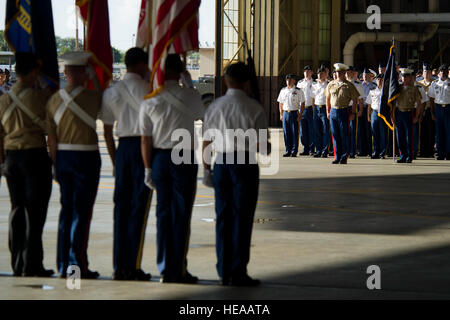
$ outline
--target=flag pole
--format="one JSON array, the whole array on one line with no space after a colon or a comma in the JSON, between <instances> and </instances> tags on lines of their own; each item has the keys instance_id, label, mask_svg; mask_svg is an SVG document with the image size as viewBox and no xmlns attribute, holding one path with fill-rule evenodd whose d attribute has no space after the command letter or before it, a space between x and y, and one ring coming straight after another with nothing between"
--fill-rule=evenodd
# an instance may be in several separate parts
<instances>
[{"instance_id":1,"label":"flag pole","mask_svg":"<svg viewBox=\"0 0 450 320\"><path fill-rule=\"evenodd\" d=\"M393 160L394 164L396 163L395 160L396 162L395 155L396 157L395 153L395 149L396 145L395 140L396 133L395 132L396 129L395 124L395 108L394 106L393 117Z\"/></svg>"},{"instance_id":2,"label":"flag pole","mask_svg":"<svg viewBox=\"0 0 450 320\"><path fill-rule=\"evenodd\" d=\"M150 38L152 37L152 33L153 13L153 0L147 0L146 4L146 8L148 17L147 23L148 21L147 30L146 41L145 45L145 49L148 54L150 51Z\"/></svg>"},{"instance_id":3,"label":"flag pole","mask_svg":"<svg viewBox=\"0 0 450 320\"><path fill-rule=\"evenodd\" d=\"M75 23L76 27L75 44L75 51L79 51L79 44L78 46L79 38L79 32L78 17L78 13L76 3L75 6Z\"/></svg>"},{"instance_id":4,"label":"flag pole","mask_svg":"<svg viewBox=\"0 0 450 320\"><path fill-rule=\"evenodd\" d=\"M393 160L394 164L396 163L395 156L395 147L396 145L395 140L396 136L395 127L395 105L394 103L392 112L393 128ZM395 47L395 36L393 36L392 41L392 46ZM393 67L395 68L395 63L393 63ZM394 72L392 69L391 72ZM397 71L396 69L395 71L396 73Z\"/></svg>"}]
</instances>

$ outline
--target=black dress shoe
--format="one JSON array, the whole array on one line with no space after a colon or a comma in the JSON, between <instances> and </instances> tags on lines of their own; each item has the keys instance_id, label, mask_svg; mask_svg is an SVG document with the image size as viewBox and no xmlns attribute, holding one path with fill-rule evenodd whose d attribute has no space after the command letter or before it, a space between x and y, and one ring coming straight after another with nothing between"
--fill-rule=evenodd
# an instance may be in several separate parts
<instances>
[{"instance_id":1,"label":"black dress shoe","mask_svg":"<svg viewBox=\"0 0 450 320\"><path fill-rule=\"evenodd\" d=\"M341 164L347 164L347 159L344 159L339 162Z\"/></svg>"},{"instance_id":2,"label":"black dress shoe","mask_svg":"<svg viewBox=\"0 0 450 320\"><path fill-rule=\"evenodd\" d=\"M235 276L230 279L227 285L243 287L251 287L258 286L261 284L260 280L254 279L253 279L249 276L246 273L245 275L239 276Z\"/></svg>"},{"instance_id":3,"label":"black dress shoe","mask_svg":"<svg viewBox=\"0 0 450 320\"><path fill-rule=\"evenodd\" d=\"M131 272L124 270L116 270L115 272L114 270L113 277L112 275L113 280L121 281L126 280L131 280Z\"/></svg>"},{"instance_id":4,"label":"black dress shoe","mask_svg":"<svg viewBox=\"0 0 450 320\"><path fill-rule=\"evenodd\" d=\"M302 156L308 156L309 154L309 152L303 152L298 155Z\"/></svg>"},{"instance_id":5,"label":"black dress shoe","mask_svg":"<svg viewBox=\"0 0 450 320\"><path fill-rule=\"evenodd\" d=\"M381 157L378 155L373 155L372 154L371 159L378 159Z\"/></svg>"},{"instance_id":6,"label":"black dress shoe","mask_svg":"<svg viewBox=\"0 0 450 320\"><path fill-rule=\"evenodd\" d=\"M49 269L49 270L42 268L42 269L25 272L24 272L23 276L28 277L50 277L54 274L54 270Z\"/></svg>"},{"instance_id":7,"label":"black dress shoe","mask_svg":"<svg viewBox=\"0 0 450 320\"><path fill-rule=\"evenodd\" d=\"M412 163L413 159L408 159L407 158L406 163Z\"/></svg>"},{"instance_id":8,"label":"black dress shoe","mask_svg":"<svg viewBox=\"0 0 450 320\"><path fill-rule=\"evenodd\" d=\"M325 153L324 153L320 156L323 158L328 158L328 155Z\"/></svg>"},{"instance_id":9,"label":"black dress shoe","mask_svg":"<svg viewBox=\"0 0 450 320\"><path fill-rule=\"evenodd\" d=\"M339 160L335 160L331 163L334 164L339 164L340 161Z\"/></svg>"},{"instance_id":10,"label":"black dress shoe","mask_svg":"<svg viewBox=\"0 0 450 320\"><path fill-rule=\"evenodd\" d=\"M177 283L190 284L194 284L198 282L198 277L193 276L189 273L185 273L187 274L183 277L174 277L166 275L163 275L160 280L161 283Z\"/></svg>"},{"instance_id":11,"label":"black dress shoe","mask_svg":"<svg viewBox=\"0 0 450 320\"><path fill-rule=\"evenodd\" d=\"M446 159L445 158L444 156L437 156L436 159L437 160L441 161Z\"/></svg>"},{"instance_id":12,"label":"black dress shoe","mask_svg":"<svg viewBox=\"0 0 450 320\"><path fill-rule=\"evenodd\" d=\"M151 279L151 275L150 273L146 273L141 269L137 269L139 270L135 270L132 274L132 279L130 280L143 281L148 281Z\"/></svg>"},{"instance_id":13,"label":"black dress shoe","mask_svg":"<svg viewBox=\"0 0 450 320\"><path fill-rule=\"evenodd\" d=\"M349 158L351 159L355 159L355 155L350 155Z\"/></svg>"},{"instance_id":14,"label":"black dress shoe","mask_svg":"<svg viewBox=\"0 0 450 320\"><path fill-rule=\"evenodd\" d=\"M320 158L322 155L320 153L316 153L315 155L314 153L314 158Z\"/></svg>"},{"instance_id":15,"label":"black dress shoe","mask_svg":"<svg viewBox=\"0 0 450 320\"><path fill-rule=\"evenodd\" d=\"M282 157L290 157L290 153L286 153L282 155L284 156Z\"/></svg>"},{"instance_id":16,"label":"black dress shoe","mask_svg":"<svg viewBox=\"0 0 450 320\"><path fill-rule=\"evenodd\" d=\"M85 272L82 272L81 274L81 278L84 279L97 279L100 275L97 271L93 271L89 270Z\"/></svg>"},{"instance_id":17,"label":"black dress shoe","mask_svg":"<svg viewBox=\"0 0 450 320\"><path fill-rule=\"evenodd\" d=\"M295 153L294 153L290 155L291 157L296 158L297 157Z\"/></svg>"},{"instance_id":18,"label":"black dress shoe","mask_svg":"<svg viewBox=\"0 0 450 320\"><path fill-rule=\"evenodd\" d=\"M395 162L400 163L406 163L406 159L404 158L400 158L402 159L399 159Z\"/></svg>"}]
</instances>

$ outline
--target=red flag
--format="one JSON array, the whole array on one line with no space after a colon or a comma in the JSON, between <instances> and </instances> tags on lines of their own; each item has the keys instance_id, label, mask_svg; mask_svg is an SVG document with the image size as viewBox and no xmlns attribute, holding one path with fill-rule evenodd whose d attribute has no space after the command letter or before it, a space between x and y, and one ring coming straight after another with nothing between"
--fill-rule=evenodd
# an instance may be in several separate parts
<instances>
[{"instance_id":1,"label":"red flag","mask_svg":"<svg viewBox=\"0 0 450 320\"><path fill-rule=\"evenodd\" d=\"M151 55L152 71L150 87L151 92L146 98L152 97L161 91L164 80L164 74L163 69L167 55L170 53L176 53L181 54L191 50L198 50L199 45L198 40L198 11L200 4L200 0L156 0L154 3L156 11L156 21L152 22L153 27L152 40L152 50Z\"/></svg>"},{"instance_id":2,"label":"red flag","mask_svg":"<svg viewBox=\"0 0 450 320\"><path fill-rule=\"evenodd\" d=\"M79 7L81 15L86 26L86 33L84 41L84 50L88 52L92 53L92 57L93 65L101 85L105 89L112 78L112 67L113 61L112 50L110 41L109 18L108 5L107 0L76 0L76 5ZM89 85L92 89L92 84Z\"/></svg>"},{"instance_id":3,"label":"red flag","mask_svg":"<svg viewBox=\"0 0 450 320\"><path fill-rule=\"evenodd\" d=\"M150 6L152 2L151 0L142 0L137 33L136 42L136 46L145 50L148 50L149 45L151 42L150 25L152 12L152 8Z\"/></svg>"}]
</instances>

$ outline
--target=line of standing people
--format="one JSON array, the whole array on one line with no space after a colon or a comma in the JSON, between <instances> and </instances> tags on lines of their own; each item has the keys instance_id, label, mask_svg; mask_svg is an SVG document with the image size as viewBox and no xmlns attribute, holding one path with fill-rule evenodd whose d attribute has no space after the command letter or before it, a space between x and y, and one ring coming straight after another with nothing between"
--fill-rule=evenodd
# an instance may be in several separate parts
<instances>
[{"instance_id":1,"label":"line of standing people","mask_svg":"<svg viewBox=\"0 0 450 320\"><path fill-rule=\"evenodd\" d=\"M165 62L165 83L161 93L144 101L148 86L148 55L140 49L133 48L127 51L125 58L127 72L123 80L103 92L94 71L88 64L91 54L84 52L74 52L63 55L68 86L58 91L42 90L36 85L39 74L39 63L31 53L16 53L16 70L19 80L10 92L0 97L0 154L1 172L7 179L12 208L9 227L9 245L14 276L29 276L48 277L55 273L43 267L42 235L52 188L52 176L60 184L61 206L58 226L57 267L60 277L66 277L69 267L74 265L80 268L82 278L93 279L100 277L98 272L90 270L87 253L90 227L99 183L101 162L96 129L96 119L103 120L105 141L113 164L115 180L114 203L114 226L113 279L149 281L152 276L141 269L145 232L153 190L157 191L156 219L157 223L157 263L162 282L195 283L199 280L187 271L187 255L189 244L191 216L196 192L198 166L194 160L194 120L203 119L203 127L220 131L239 128L268 130L263 107L247 96L248 68L242 63L230 65L226 72L227 94L212 104L206 113L199 94L194 88L179 55L169 55ZM217 271L224 285L255 286L260 282L248 276L247 265L249 261L251 232L258 194L259 176L258 166L250 163L239 165L232 163L216 164L213 171L209 162L204 162L206 184L215 188L217 221L216 234ZM178 141L173 141L172 134L179 129L187 131L192 138L189 144L178 150ZM188 160L180 164L173 160L174 151ZM92 80L93 90L87 89L85 85L88 79ZM113 129L120 140L116 149ZM235 193L236 186L241 186L242 193ZM224 157L228 150L217 149ZM208 145L215 141L211 136Z\"/></svg>"},{"instance_id":2,"label":"line of standing people","mask_svg":"<svg viewBox=\"0 0 450 320\"><path fill-rule=\"evenodd\" d=\"M300 155L326 158L331 150L335 157L334 163L347 163L347 158L364 157L368 156L372 159L383 159L392 153L392 134L382 119L378 117L378 109L382 92L384 67L380 64L378 74L367 67L362 74L362 81L358 81L358 71L353 67L338 63L334 65L333 80L329 81L329 71L324 64L317 70L317 81L312 80L311 66L304 67L304 79L299 81L295 87L296 76L292 74L286 75L286 86L280 92L278 99L280 116L283 126L285 149L284 157L296 157L298 153L299 133L301 142L304 148ZM395 106L401 114L396 114L396 137L398 149L393 151L400 157L399 162L410 162L418 157L433 157L435 144L438 160L450 158L448 154L447 139L449 127L445 107L450 101L448 97L448 68L446 64L439 68L439 78L433 81L431 77L431 65L424 62L422 79L416 81L415 73L412 68L398 68L401 87L401 94ZM402 120L407 110L413 113L411 125ZM347 112L335 110L343 109L348 103ZM330 106L327 108L328 97ZM410 96L414 91L415 97ZM439 130L435 131L437 125Z\"/></svg>"}]
</instances>

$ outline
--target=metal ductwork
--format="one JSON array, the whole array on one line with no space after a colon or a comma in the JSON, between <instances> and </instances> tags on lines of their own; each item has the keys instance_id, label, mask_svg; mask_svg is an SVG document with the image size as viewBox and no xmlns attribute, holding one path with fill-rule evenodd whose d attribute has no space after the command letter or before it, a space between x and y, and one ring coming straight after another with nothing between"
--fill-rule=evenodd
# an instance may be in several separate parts
<instances>
[{"instance_id":1,"label":"metal ductwork","mask_svg":"<svg viewBox=\"0 0 450 320\"><path fill-rule=\"evenodd\" d=\"M436 32L438 28L438 25L434 24L428 26L423 33L409 33L405 32L395 33L389 32L385 33L363 32L355 33L347 40L343 51L344 63L348 65L353 65L354 61L354 51L358 44L366 42L390 42L394 37L396 41L405 42L425 42L431 38Z\"/></svg>"},{"instance_id":2,"label":"metal ductwork","mask_svg":"<svg viewBox=\"0 0 450 320\"><path fill-rule=\"evenodd\" d=\"M343 52L344 63L348 65L354 65L354 52L358 44L369 42L390 42L394 37L396 41L403 42L418 42L422 43L432 38L438 29L439 25L437 24L431 24L426 27L423 33L403 32L383 32L379 33L375 32L358 32L349 37L345 44ZM429 10L431 13L438 12L438 0L429 0Z\"/></svg>"}]
</instances>

